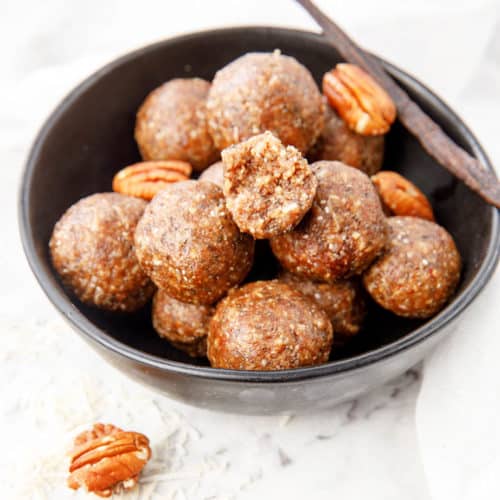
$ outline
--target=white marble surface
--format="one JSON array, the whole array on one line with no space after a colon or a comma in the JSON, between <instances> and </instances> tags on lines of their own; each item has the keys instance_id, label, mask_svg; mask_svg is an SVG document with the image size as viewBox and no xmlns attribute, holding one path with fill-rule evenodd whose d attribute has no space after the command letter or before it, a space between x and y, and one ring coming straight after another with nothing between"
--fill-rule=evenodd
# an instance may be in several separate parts
<instances>
[{"instance_id":1,"label":"white marble surface","mask_svg":"<svg viewBox=\"0 0 500 500\"><path fill-rule=\"evenodd\" d=\"M497 323L500 288L499 275L467 314L457 331L422 366L357 400L322 413L288 417L242 417L199 410L167 400L135 384L105 364L57 315L30 274L18 240L15 212L17 182L28 148L40 123L56 103L78 81L110 59L140 45L181 32L231 24L271 24L315 29L313 22L290 0L218 1L124 1L4 0L1 5L0 40L2 105L0 109L0 221L2 229L0 261L0 377L2 448L0 455L1 498L82 498L86 495L69 491L64 485L64 446L74 429L98 419L145 431L153 441L156 458L146 471L140 489L127 498L223 499L284 498L404 500L496 498L500 443L498 374L496 370L498 347ZM457 109L471 125L495 161L500 162L498 115L500 108L500 10L498 2L483 0L401 2L396 0L323 2L318 2L344 25L359 41L423 79Z\"/></svg>"}]
</instances>

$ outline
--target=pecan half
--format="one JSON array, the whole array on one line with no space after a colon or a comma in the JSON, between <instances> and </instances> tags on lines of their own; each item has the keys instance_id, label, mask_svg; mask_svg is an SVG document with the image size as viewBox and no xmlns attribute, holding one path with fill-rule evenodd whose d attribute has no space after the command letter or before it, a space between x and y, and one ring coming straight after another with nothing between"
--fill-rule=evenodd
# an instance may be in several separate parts
<instances>
[{"instance_id":1,"label":"pecan half","mask_svg":"<svg viewBox=\"0 0 500 500\"><path fill-rule=\"evenodd\" d=\"M404 216L412 216L434 221L434 216L432 206L424 194L411 182L396 172L390 171L382 171L370 177L378 192L385 210L391 215Z\"/></svg>"},{"instance_id":2,"label":"pecan half","mask_svg":"<svg viewBox=\"0 0 500 500\"><path fill-rule=\"evenodd\" d=\"M71 460L69 469L68 486L73 489L83 486L90 492L102 497L109 497L116 491L132 489L137 483L138 477L144 466L151 456L148 437L136 432L126 432L110 424L102 424L98 423L89 431L82 433L75 438L74 447L70 455Z\"/></svg>"},{"instance_id":3,"label":"pecan half","mask_svg":"<svg viewBox=\"0 0 500 500\"><path fill-rule=\"evenodd\" d=\"M357 66L345 63L341 63L323 76L323 92L330 104L334 108L350 129L362 135L379 135L387 133L396 117L396 108L391 98L379 84L367 73Z\"/></svg>"},{"instance_id":4,"label":"pecan half","mask_svg":"<svg viewBox=\"0 0 500 500\"><path fill-rule=\"evenodd\" d=\"M191 165L187 162L175 160L166 160L164 161L147 161L134 164L123 169L114 176L112 185L113 191L123 194L150 200L160 191L172 183L186 180L190 177L192 170Z\"/></svg>"}]
</instances>

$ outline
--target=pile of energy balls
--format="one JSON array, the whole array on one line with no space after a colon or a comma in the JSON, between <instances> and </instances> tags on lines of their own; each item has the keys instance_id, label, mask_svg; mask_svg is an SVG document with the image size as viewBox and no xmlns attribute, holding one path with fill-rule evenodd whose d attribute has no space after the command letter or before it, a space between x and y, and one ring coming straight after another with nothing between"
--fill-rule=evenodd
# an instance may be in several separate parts
<instances>
[{"instance_id":1,"label":"pile of energy balls","mask_svg":"<svg viewBox=\"0 0 500 500\"><path fill-rule=\"evenodd\" d=\"M160 161L186 162L199 179L168 178L149 201L136 196L143 176L132 177L120 193L98 193L82 199L68 209L55 226L50 243L53 266L68 289L82 302L117 313L134 312L152 302L152 324L159 335L191 356L207 356L212 367L243 370L278 370L327 363L332 349L345 344L361 330L368 300L402 317L427 318L441 310L457 288L462 262L451 235L435 222L431 205L419 189L395 172L383 171L384 137L391 125L374 131L365 125L377 113L375 96L384 92L369 75L344 65L340 69L351 78L347 89L337 89L334 70L324 78L322 95L308 69L293 58L275 53L248 53L219 70L211 83L198 78L172 79L149 93L138 111L134 135L142 157L141 174L157 167ZM281 269L267 280L245 282L253 266L269 266L268 259L276 259ZM254 258L255 240L269 240L270 252ZM367 86L376 89L369 102L360 95Z\"/></svg>"}]
</instances>

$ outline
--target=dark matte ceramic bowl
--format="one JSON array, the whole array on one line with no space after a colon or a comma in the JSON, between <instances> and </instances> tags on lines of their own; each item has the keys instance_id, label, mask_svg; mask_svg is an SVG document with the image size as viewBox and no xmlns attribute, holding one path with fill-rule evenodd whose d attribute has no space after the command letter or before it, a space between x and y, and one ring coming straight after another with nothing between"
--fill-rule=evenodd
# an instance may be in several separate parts
<instances>
[{"instance_id":1,"label":"dark matte ceramic bowl","mask_svg":"<svg viewBox=\"0 0 500 500\"><path fill-rule=\"evenodd\" d=\"M385 165L412 179L431 199L438 219L454 236L464 262L461 284L454 299L439 315L425 322L400 319L375 308L369 314L366 328L348 348L334 353L330 362L321 366L275 372L230 371L210 368L205 361L193 361L160 339L152 330L148 310L132 316L111 315L82 305L64 290L51 266L48 250L48 241L55 222L70 205L89 193L110 191L112 175L119 169L140 159L133 137L135 112L148 92L169 78L197 76L210 79L218 69L247 51L271 51L276 48L295 57L309 68L317 80L341 58L318 34L277 28L251 27L218 30L193 34L164 41L129 54L108 65L87 79L64 99L43 127L31 151L22 182L20 200L20 226L25 252L36 278L53 304L77 332L108 361L133 378L155 388L169 396L201 407L252 414L304 411L327 407L357 395L401 373L418 362L448 333L491 276L499 256L499 228L498 213L437 165L410 135L397 124L389 135ZM390 64L384 63L385 67L408 92L457 142L491 168L487 156L475 138L455 113L423 85Z\"/></svg>"}]
</instances>

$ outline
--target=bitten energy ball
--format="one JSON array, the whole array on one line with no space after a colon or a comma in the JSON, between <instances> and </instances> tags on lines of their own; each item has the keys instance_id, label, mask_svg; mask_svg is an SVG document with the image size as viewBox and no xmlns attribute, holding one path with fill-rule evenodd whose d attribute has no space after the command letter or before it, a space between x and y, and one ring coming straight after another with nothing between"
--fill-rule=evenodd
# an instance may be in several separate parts
<instances>
[{"instance_id":1,"label":"bitten energy ball","mask_svg":"<svg viewBox=\"0 0 500 500\"><path fill-rule=\"evenodd\" d=\"M279 370L319 364L327 362L332 344L332 326L326 314L312 301L286 284L278 281L258 281L234 290L218 304L215 314L210 323L207 344L207 354L212 366L220 368L254 370Z\"/></svg>"},{"instance_id":2,"label":"bitten energy ball","mask_svg":"<svg viewBox=\"0 0 500 500\"><path fill-rule=\"evenodd\" d=\"M147 204L144 200L113 193L98 193L82 199L68 209L55 226L49 245L53 264L65 285L69 287L82 302L112 311L132 312L144 306L154 292L154 285L140 267L134 251L134 232Z\"/></svg>"},{"instance_id":3,"label":"bitten energy ball","mask_svg":"<svg viewBox=\"0 0 500 500\"><path fill-rule=\"evenodd\" d=\"M240 230L253 236L258 239L265 239L288 231L297 225L311 206L316 191L317 181L307 162L296 148L292 146L285 147L272 133L266 132L226 149L222 153L224 168L224 193L228 208Z\"/></svg>"},{"instance_id":4,"label":"bitten energy ball","mask_svg":"<svg viewBox=\"0 0 500 500\"><path fill-rule=\"evenodd\" d=\"M316 143L308 154L311 161L327 160L332 161L340 161L350 166L360 169L368 175L372 175L379 171L383 163L385 135L371 136L362 135L350 130L346 124L330 106L326 104L325 121L325 125L321 134Z\"/></svg>"},{"instance_id":5,"label":"bitten energy ball","mask_svg":"<svg viewBox=\"0 0 500 500\"><path fill-rule=\"evenodd\" d=\"M361 171L338 162L321 161L313 164L312 168L318 180L318 186L311 210L294 230L271 239L272 250L284 268L294 273L310 279L322 281L333 281L362 273L382 251L386 242L387 234L386 218L382 210L378 195L368 176Z\"/></svg>"},{"instance_id":6,"label":"bitten energy ball","mask_svg":"<svg viewBox=\"0 0 500 500\"><path fill-rule=\"evenodd\" d=\"M220 161L213 164L205 170L203 171L198 180L203 181L208 181L214 183L222 189L223 188L224 174L224 167L222 161Z\"/></svg>"},{"instance_id":7,"label":"bitten energy ball","mask_svg":"<svg viewBox=\"0 0 500 500\"><path fill-rule=\"evenodd\" d=\"M242 281L252 266L254 247L254 241L250 236L242 234L232 219L227 209L222 191L215 184L191 180L172 184L157 195L147 207L137 227L135 235L136 252L142 267L155 283L173 297L184 302L199 304L210 304L224 296L229 289Z\"/></svg>"},{"instance_id":8,"label":"bitten energy ball","mask_svg":"<svg viewBox=\"0 0 500 500\"><path fill-rule=\"evenodd\" d=\"M191 79L174 79L167 82L150 93L145 100L138 111L135 130L135 137L142 156L144 160L183 160L189 162L195 170L202 170L217 160L219 155L215 148L207 127L206 112L206 99L211 83L198 78Z\"/></svg>"},{"instance_id":9,"label":"bitten energy ball","mask_svg":"<svg viewBox=\"0 0 500 500\"><path fill-rule=\"evenodd\" d=\"M296 276L288 272L284 272L279 277L280 281L285 282L316 302L320 308L324 310L328 316L332 324L334 333L334 345L341 345L358 333L362 325L366 312L365 301L363 297L361 288L358 282L354 280L343 280L332 283L328 283L316 282Z\"/></svg>"},{"instance_id":10,"label":"bitten energy ball","mask_svg":"<svg viewBox=\"0 0 500 500\"><path fill-rule=\"evenodd\" d=\"M313 145L323 126L323 118L324 104L320 93L309 71L294 58L282 55L277 50L273 53L249 53L237 59L216 73L207 101L207 108L209 128L217 148L222 149L258 134L269 130L285 144L294 146L304 153Z\"/></svg>"},{"instance_id":11,"label":"bitten energy ball","mask_svg":"<svg viewBox=\"0 0 500 500\"><path fill-rule=\"evenodd\" d=\"M398 315L406 317L427 318L437 313L443 307L454 292L459 281L461 266L461 259L452 237L444 228L432 222L418 218L405 216L389 217L389 241L386 252L368 269L363 278L365 288L377 303Z\"/></svg>"},{"instance_id":12,"label":"bitten energy ball","mask_svg":"<svg viewBox=\"0 0 500 500\"><path fill-rule=\"evenodd\" d=\"M196 357L201 357L206 356L206 339L208 331L208 325L213 312L213 308L205 305L188 304L177 300L169 296L164 290L158 290L153 298L152 317L153 326L159 335L167 340L175 347L186 352L191 356Z\"/></svg>"}]
</instances>

